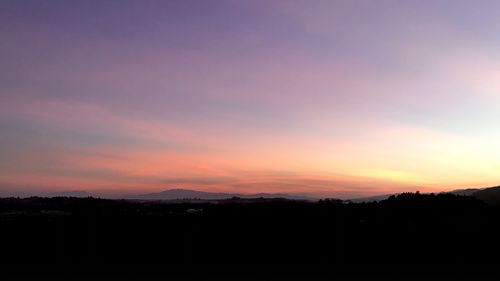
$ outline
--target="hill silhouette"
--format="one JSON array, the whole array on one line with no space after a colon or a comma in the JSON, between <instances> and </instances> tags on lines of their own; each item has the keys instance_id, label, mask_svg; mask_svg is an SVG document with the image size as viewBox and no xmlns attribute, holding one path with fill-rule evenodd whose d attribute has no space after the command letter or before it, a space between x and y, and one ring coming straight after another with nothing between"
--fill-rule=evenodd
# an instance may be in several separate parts
<instances>
[{"instance_id":1,"label":"hill silhouette","mask_svg":"<svg viewBox=\"0 0 500 281\"><path fill-rule=\"evenodd\" d=\"M496 187L480 188L474 188L460 189L454 190L447 192L443 192L443 194L451 194L461 196L470 196L478 199L491 205L500 205L500 186L494 186ZM367 197L356 198L347 200L354 203L361 203L378 202L387 199L392 196L396 196L399 194L387 194L383 195L379 195L375 196Z\"/></svg>"},{"instance_id":2,"label":"hill silhouette","mask_svg":"<svg viewBox=\"0 0 500 281\"><path fill-rule=\"evenodd\" d=\"M217 200L228 199L237 197L246 199L255 198L264 198L269 199L280 198L294 200L315 200L308 197L303 196L299 196L287 194L277 193L269 193L247 194L225 193L220 193L208 192L186 189L170 189L161 192L135 195L126 196L125 199L152 200L169 200L190 199L213 200Z\"/></svg>"},{"instance_id":3,"label":"hill silhouette","mask_svg":"<svg viewBox=\"0 0 500 281\"><path fill-rule=\"evenodd\" d=\"M244 264L246 269L261 267L266 262L292 270L310 265L327 264L329 270L357 270L372 266L394 270L409 265L432 261L441 267L456 266L471 268L473 264L497 263L500 246L497 242L500 235L500 208L485 203L472 196L459 196L452 194L435 194L403 193L378 202L355 203L334 199L324 199L317 202L286 200L220 200L214 203L188 201L172 204L167 202L54 197L50 198L0 198L0 241L9 241L2 245L0 261L24 264L29 261L62 265L80 264L90 260L110 266L116 264L122 269L126 263L136 268L159 269L181 262L191 266L198 264L217 267L222 264L229 269ZM399 266L385 267L396 262ZM290 264L297 266L290 269Z\"/></svg>"},{"instance_id":4,"label":"hill silhouette","mask_svg":"<svg viewBox=\"0 0 500 281\"><path fill-rule=\"evenodd\" d=\"M494 205L500 205L500 186L495 186L497 187L492 187L479 190L478 190L474 192L469 196L472 196L489 204Z\"/></svg>"},{"instance_id":5,"label":"hill silhouette","mask_svg":"<svg viewBox=\"0 0 500 281\"><path fill-rule=\"evenodd\" d=\"M454 190L447 193L457 195L470 196L478 199L491 205L500 205L500 186L494 186L496 187L478 188L474 188L462 189Z\"/></svg>"}]
</instances>

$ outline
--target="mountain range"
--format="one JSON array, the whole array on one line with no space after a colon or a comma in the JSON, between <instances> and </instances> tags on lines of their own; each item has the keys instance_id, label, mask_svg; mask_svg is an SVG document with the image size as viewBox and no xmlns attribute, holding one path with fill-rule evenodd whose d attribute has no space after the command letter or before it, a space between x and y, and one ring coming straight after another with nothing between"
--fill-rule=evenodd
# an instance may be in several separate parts
<instances>
[{"instance_id":1,"label":"mountain range","mask_svg":"<svg viewBox=\"0 0 500 281\"><path fill-rule=\"evenodd\" d=\"M479 188L475 188L459 189L450 191L445 193L449 193L462 196L470 196L474 197L491 205L500 205L500 186L494 186L496 187ZM389 197L394 194L384 194L386 195L381 195L369 197L357 198L352 199L347 201L355 203L372 202L376 202L387 199Z\"/></svg>"},{"instance_id":2,"label":"mountain range","mask_svg":"<svg viewBox=\"0 0 500 281\"><path fill-rule=\"evenodd\" d=\"M276 193L267 193L247 194L225 193L219 193L207 192L185 189L169 189L161 192L126 196L125 199L148 200L165 200L188 199L215 200L220 200L232 198L236 197L244 199L259 198L271 199L272 198L280 198L292 200L316 200L313 198L299 195Z\"/></svg>"},{"instance_id":3,"label":"mountain range","mask_svg":"<svg viewBox=\"0 0 500 281\"><path fill-rule=\"evenodd\" d=\"M211 200L221 200L234 198L247 199L263 198L266 199L277 199L298 200L315 201L321 198L296 194L274 193L241 194L235 193L224 193L208 192L186 189L170 189L161 192L113 197L116 199L143 200L180 200L184 199ZM471 196L483 201L491 205L500 205L500 186L494 186L496 187L480 188L459 189L447 192L448 193L464 196ZM85 191L59 191L61 192L47 193L43 197L89 197L94 195ZM385 199L394 194L385 194L383 195L359 198L354 198L346 201L355 203L372 202L377 202Z\"/></svg>"},{"instance_id":4,"label":"mountain range","mask_svg":"<svg viewBox=\"0 0 500 281\"><path fill-rule=\"evenodd\" d=\"M482 189L477 189L479 190L473 192L468 196L472 196L487 203L491 205L500 205L500 185L495 187L486 188Z\"/></svg>"}]
</instances>

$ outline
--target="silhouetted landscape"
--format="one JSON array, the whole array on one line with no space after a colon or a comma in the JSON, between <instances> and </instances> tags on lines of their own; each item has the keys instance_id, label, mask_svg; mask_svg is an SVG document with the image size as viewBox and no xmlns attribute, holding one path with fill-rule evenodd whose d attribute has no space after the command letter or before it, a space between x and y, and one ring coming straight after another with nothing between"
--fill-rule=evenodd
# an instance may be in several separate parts
<instances>
[{"instance_id":1,"label":"silhouetted landscape","mask_svg":"<svg viewBox=\"0 0 500 281\"><path fill-rule=\"evenodd\" d=\"M65 264L92 262L108 267L114 264L133 264L135 269L150 264L199 264L203 265L228 264L251 264L275 266L292 263L300 264L302 268L320 264L346 268L361 265L381 266L385 263L399 263L398 270L405 270L400 264L435 261L440 269L450 266L470 264L499 261L500 209L498 202L489 204L474 197L449 193L435 194L403 193L378 202L355 203L334 199L323 199L316 202L275 198L233 198L207 201L200 199L165 201L145 201L58 197L50 198L0 198L0 238L3 242L1 259L9 262L26 261L55 262ZM497 196L498 187L479 192L479 199L485 194Z\"/></svg>"},{"instance_id":2,"label":"silhouetted landscape","mask_svg":"<svg viewBox=\"0 0 500 281\"><path fill-rule=\"evenodd\" d=\"M426 281L435 272L460 275L472 273L470 280L479 280L477 273L493 273L500 277L500 185L500 82L500 1L414 0L65 0L0 0L0 277L5 272L73 272L64 277L73 277L102 270L115 273L157 273L160 278L170 278L172 272L199 273L199 280L209 280L206 272L233 273L230 280L238 280L252 272L260 274L251 280L275 280L263 272L293 273L293 279L310 280L310 273L325 273L329 280L344 274L369 273L361 280L384 280L392 272L401 281L422 272ZM305 279L294 275L306 271Z\"/></svg>"},{"instance_id":3,"label":"silhouetted landscape","mask_svg":"<svg viewBox=\"0 0 500 281\"><path fill-rule=\"evenodd\" d=\"M144 194L134 195L125 196L126 199L145 200L167 200L190 199L213 200L218 200L232 198L234 197L250 199L255 198L280 198L294 200L316 200L312 197L310 197L292 194L274 193L241 194L233 193L222 193L206 192L194 190L184 189L171 189L160 192Z\"/></svg>"}]
</instances>

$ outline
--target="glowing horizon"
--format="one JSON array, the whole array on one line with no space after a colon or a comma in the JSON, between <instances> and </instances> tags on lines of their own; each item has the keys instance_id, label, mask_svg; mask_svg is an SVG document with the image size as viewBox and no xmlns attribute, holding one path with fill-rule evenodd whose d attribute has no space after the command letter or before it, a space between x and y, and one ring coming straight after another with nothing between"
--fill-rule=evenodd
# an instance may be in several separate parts
<instances>
[{"instance_id":1,"label":"glowing horizon","mask_svg":"<svg viewBox=\"0 0 500 281\"><path fill-rule=\"evenodd\" d=\"M435 192L461 188L484 187L500 184L500 75L499 2L427 1L235 1L212 1L25 1L1 1L0 8L0 61L0 196L20 192L34 193L64 190L84 190L106 194L148 193L173 188L186 188L208 191L243 193L273 192L310 194L344 198L410 191Z\"/></svg>"}]
</instances>

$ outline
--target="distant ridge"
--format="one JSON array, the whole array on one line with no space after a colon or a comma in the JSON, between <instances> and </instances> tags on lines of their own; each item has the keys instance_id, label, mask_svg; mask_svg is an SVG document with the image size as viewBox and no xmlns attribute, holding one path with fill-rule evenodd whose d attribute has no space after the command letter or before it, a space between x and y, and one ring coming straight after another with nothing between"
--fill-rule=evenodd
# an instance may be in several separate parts
<instances>
[{"instance_id":1,"label":"distant ridge","mask_svg":"<svg viewBox=\"0 0 500 281\"><path fill-rule=\"evenodd\" d=\"M461 196L471 196L492 205L500 205L500 185L495 187L481 188L473 188L459 189L442 193L448 193ZM354 198L345 201L356 203L361 203L378 202L387 199L392 195L399 195L395 193L396 194L390 194L380 195L368 197Z\"/></svg>"},{"instance_id":2,"label":"distant ridge","mask_svg":"<svg viewBox=\"0 0 500 281\"><path fill-rule=\"evenodd\" d=\"M488 204L493 205L500 205L500 186L496 186L492 187L482 188L477 188L461 189L455 190L448 192L457 195L470 196L474 197Z\"/></svg>"},{"instance_id":3,"label":"distant ridge","mask_svg":"<svg viewBox=\"0 0 500 281\"><path fill-rule=\"evenodd\" d=\"M298 194L274 193L241 194L237 193L225 193L209 192L187 189L176 188L154 193L150 193L144 194L102 197L100 198L140 200L222 200L235 198L246 199L256 199L260 198L267 199L282 199L291 200L316 201L320 199L319 197L310 196ZM486 188L475 188L459 189L446 192L442 192L463 196L470 196L478 199L491 205L500 205L500 186L495 186ZM93 194L83 190L66 190L64 191L53 192L30 196L51 197L75 197L82 198L94 196ZM360 203L378 202L386 199L395 194L385 194L381 195L355 198L344 200L345 202ZM31 195L23 194L21 197L28 197Z\"/></svg>"},{"instance_id":4,"label":"distant ridge","mask_svg":"<svg viewBox=\"0 0 500 281\"><path fill-rule=\"evenodd\" d=\"M48 193L43 195L43 197L88 197L92 196L89 192L81 190L67 190L65 191L54 192Z\"/></svg>"},{"instance_id":5,"label":"distant ridge","mask_svg":"<svg viewBox=\"0 0 500 281\"><path fill-rule=\"evenodd\" d=\"M386 194L382 195L378 195L376 196L365 197L355 198L347 200L346 201L354 203L364 203L377 202L388 199L391 195L397 195L395 194Z\"/></svg>"},{"instance_id":6,"label":"distant ridge","mask_svg":"<svg viewBox=\"0 0 500 281\"><path fill-rule=\"evenodd\" d=\"M257 198L263 198L267 199L276 198L280 198L292 200L316 200L310 197L287 194L277 193L269 193L247 194L225 193L218 193L208 192L186 189L171 189L156 193L152 193L126 196L125 199L150 200L167 200L190 199L213 200L220 200L232 198L237 197L244 199Z\"/></svg>"},{"instance_id":7,"label":"distant ridge","mask_svg":"<svg viewBox=\"0 0 500 281\"><path fill-rule=\"evenodd\" d=\"M497 186L493 187L481 189L475 192L470 196L472 196L487 203L491 205L500 205L500 186Z\"/></svg>"},{"instance_id":8,"label":"distant ridge","mask_svg":"<svg viewBox=\"0 0 500 281\"><path fill-rule=\"evenodd\" d=\"M479 191L484 189L474 188L470 188L466 189L459 189L448 192L457 195L463 195L470 196Z\"/></svg>"}]
</instances>

